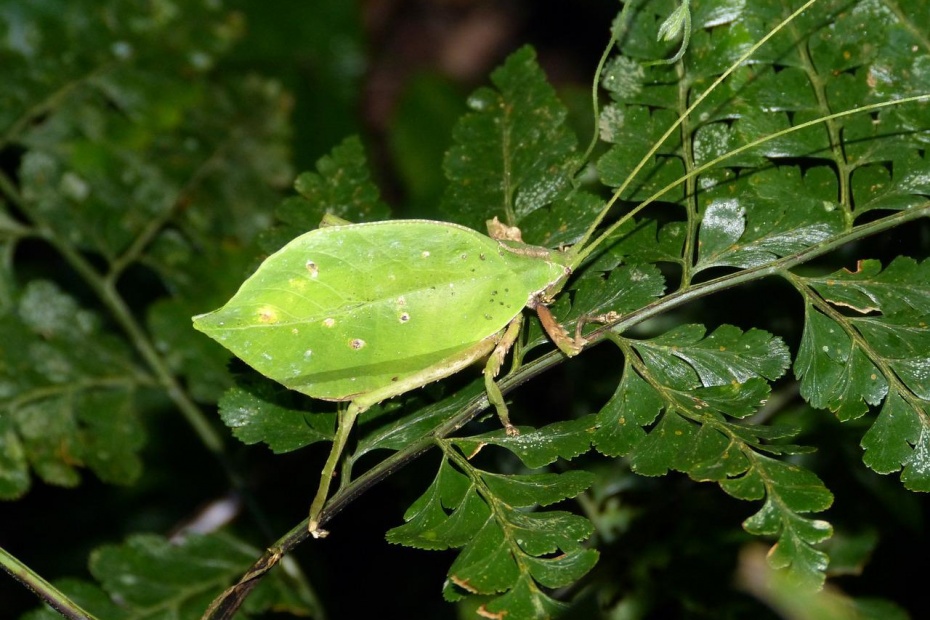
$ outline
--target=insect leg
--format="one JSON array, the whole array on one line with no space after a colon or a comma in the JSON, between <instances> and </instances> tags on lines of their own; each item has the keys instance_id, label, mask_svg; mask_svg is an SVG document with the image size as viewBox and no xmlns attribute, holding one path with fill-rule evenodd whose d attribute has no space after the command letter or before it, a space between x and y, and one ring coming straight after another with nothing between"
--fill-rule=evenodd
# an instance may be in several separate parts
<instances>
[{"instance_id":1,"label":"insect leg","mask_svg":"<svg viewBox=\"0 0 930 620\"><path fill-rule=\"evenodd\" d=\"M319 529L319 518L328 497L330 484L356 418L364 409L353 401L347 408L338 412L337 417L337 426L331 450L323 469L317 493L311 505L308 528L311 535L315 538L322 538L328 535L328 531Z\"/></svg>"},{"instance_id":2,"label":"insect leg","mask_svg":"<svg viewBox=\"0 0 930 620\"><path fill-rule=\"evenodd\" d=\"M319 487L311 506L309 528L310 533L317 538L323 538L327 533L319 528L319 519L328 497L330 483L357 416L377 403L451 375L492 353L500 344L502 337L500 333L496 333L444 361L382 388L357 395L345 410L338 412L337 428L330 453L323 470ZM499 370L509 345L500 354L500 362L496 365ZM491 381L493 387L500 396L500 391ZM506 406L502 418L506 421ZM516 337L515 332L511 340L511 346ZM511 428L509 422L505 422L505 427ZM503 403L502 395L498 400Z\"/></svg>"},{"instance_id":3,"label":"insect leg","mask_svg":"<svg viewBox=\"0 0 930 620\"><path fill-rule=\"evenodd\" d=\"M580 333L580 327L576 329L576 333L574 338L570 337L562 325L558 323L547 306L542 303L537 303L535 307L542 326L553 342L565 355L572 357L580 353L586 342Z\"/></svg>"},{"instance_id":4,"label":"insect leg","mask_svg":"<svg viewBox=\"0 0 930 620\"><path fill-rule=\"evenodd\" d=\"M499 417L508 435L513 436L519 434L518 429L511 424L507 407L502 394L494 379L498 374L502 366L507 353L511 349L519 334L522 323L522 315L518 315L508 325L503 335L492 352L484 370L485 385L489 401L496 409Z\"/></svg>"},{"instance_id":5,"label":"insect leg","mask_svg":"<svg viewBox=\"0 0 930 620\"><path fill-rule=\"evenodd\" d=\"M584 325L588 323L595 323L604 324L618 321L621 315L615 311L609 311L609 312L597 315L584 315L580 317L576 324L575 335L575 342L584 342L584 338L581 336L581 332Z\"/></svg>"}]
</instances>

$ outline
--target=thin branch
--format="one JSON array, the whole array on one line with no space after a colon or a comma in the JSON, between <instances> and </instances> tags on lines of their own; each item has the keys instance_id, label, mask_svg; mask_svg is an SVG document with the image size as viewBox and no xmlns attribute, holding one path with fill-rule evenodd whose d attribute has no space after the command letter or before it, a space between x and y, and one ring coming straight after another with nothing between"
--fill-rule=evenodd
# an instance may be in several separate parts
<instances>
[{"instance_id":1,"label":"thin branch","mask_svg":"<svg viewBox=\"0 0 930 620\"><path fill-rule=\"evenodd\" d=\"M8 144L15 142L21 132L31 123L59 107L72 92L95 77L104 73L114 66L114 63L107 63L99 66L88 73L72 80L62 85L39 102L27 108L21 116L11 123L6 131L0 138L0 150L4 149Z\"/></svg>"},{"instance_id":2,"label":"thin branch","mask_svg":"<svg viewBox=\"0 0 930 620\"><path fill-rule=\"evenodd\" d=\"M65 617L71 620L95 620L94 616L90 614L30 568L0 546L0 564L9 574L35 593L50 606Z\"/></svg>"},{"instance_id":3,"label":"thin branch","mask_svg":"<svg viewBox=\"0 0 930 620\"><path fill-rule=\"evenodd\" d=\"M67 262L94 291L126 334L133 345L153 372L158 382L194 429L204 445L222 460L232 478L236 478L228 467L222 438L210 423L201 409L196 405L176 379L116 289L113 282L101 275L85 257L44 222L23 200L11 179L4 173L0 172L0 190L35 224L38 236L55 248Z\"/></svg>"},{"instance_id":4,"label":"thin branch","mask_svg":"<svg viewBox=\"0 0 930 620\"><path fill-rule=\"evenodd\" d=\"M234 137L230 136L219 144L207 158L200 164L187 181L179 190L171 206L160 213L149 221L126 250L112 261L107 276L107 280L115 282L127 267L138 260L143 252L177 212L188 196L219 161L234 141Z\"/></svg>"}]
</instances>

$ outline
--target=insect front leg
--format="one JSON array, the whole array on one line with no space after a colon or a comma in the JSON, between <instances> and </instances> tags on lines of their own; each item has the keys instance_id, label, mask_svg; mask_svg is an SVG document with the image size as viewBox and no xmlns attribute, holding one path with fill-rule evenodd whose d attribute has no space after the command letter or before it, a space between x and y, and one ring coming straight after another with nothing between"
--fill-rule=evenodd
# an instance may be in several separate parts
<instances>
[{"instance_id":1,"label":"insect front leg","mask_svg":"<svg viewBox=\"0 0 930 620\"><path fill-rule=\"evenodd\" d=\"M320 482L316 495L311 505L308 528L311 535L315 538L322 538L327 536L328 532L319 528L319 519L328 496L330 484L352 428L358 416L364 409L355 402L351 402L348 407L339 411L337 415L337 427L330 453L322 471Z\"/></svg>"},{"instance_id":2,"label":"insect front leg","mask_svg":"<svg viewBox=\"0 0 930 620\"><path fill-rule=\"evenodd\" d=\"M557 347L568 357L572 357L580 353L587 341L581 335L580 328L576 329L576 333L574 338L570 337L565 329L555 318L547 306L540 302L535 305L535 309L540 320L541 325Z\"/></svg>"},{"instance_id":3,"label":"insect front leg","mask_svg":"<svg viewBox=\"0 0 930 620\"><path fill-rule=\"evenodd\" d=\"M609 312L597 315L584 315L579 318L576 324L575 333L575 341L586 343L587 341L581 336L581 332L584 325L588 323L608 324L617 321L621 315L615 311L609 311Z\"/></svg>"},{"instance_id":4,"label":"insect front leg","mask_svg":"<svg viewBox=\"0 0 930 620\"><path fill-rule=\"evenodd\" d=\"M513 346L519 334L522 323L522 315L518 315L508 325L503 335L492 352L484 370L485 385L489 401L496 409L499 417L508 435L513 436L520 434L518 429L511 424L507 407L502 393L494 380L499 373L507 353Z\"/></svg>"},{"instance_id":5,"label":"insect front leg","mask_svg":"<svg viewBox=\"0 0 930 620\"><path fill-rule=\"evenodd\" d=\"M535 307L542 326L552 340L565 355L572 357L578 354L588 342L582 335L582 328L587 323L608 323L618 320L620 315L613 311L604 314L592 316L581 316L576 325L574 337L570 337L567 331L555 318L547 306L540 302Z\"/></svg>"}]
</instances>

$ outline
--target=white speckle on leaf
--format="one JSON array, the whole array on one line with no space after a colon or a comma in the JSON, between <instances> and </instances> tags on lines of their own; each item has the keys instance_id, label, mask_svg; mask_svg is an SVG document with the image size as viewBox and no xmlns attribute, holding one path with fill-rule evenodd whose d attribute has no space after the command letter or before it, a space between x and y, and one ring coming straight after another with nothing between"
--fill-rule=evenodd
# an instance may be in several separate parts
<instances>
[{"instance_id":1,"label":"white speckle on leaf","mask_svg":"<svg viewBox=\"0 0 930 620\"><path fill-rule=\"evenodd\" d=\"M306 268L310 274L310 278L314 278L318 277L319 269L315 262L311 260L306 260Z\"/></svg>"},{"instance_id":2,"label":"white speckle on leaf","mask_svg":"<svg viewBox=\"0 0 930 620\"><path fill-rule=\"evenodd\" d=\"M420 254L422 258L426 258L430 257L430 252L428 251L424 251Z\"/></svg>"},{"instance_id":3,"label":"white speckle on leaf","mask_svg":"<svg viewBox=\"0 0 930 620\"><path fill-rule=\"evenodd\" d=\"M323 320L322 325L325 327L330 328L334 327L336 323L335 319L334 319L330 317Z\"/></svg>"},{"instance_id":4,"label":"white speckle on leaf","mask_svg":"<svg viewBox=\"0 0 930 620\"><path fill-rule=\"evenodd\" d=\"M619 106L611 104L604 107L598 119L598 126L601 138L607 142L616 142L624 125L625 118L623 109Z\"/></svg>"},{"instance_id":5,"label":"white speckle on leaf","mask_svg":"<svg viewBox=\"0 0 930 620\"><path fill-rule=\"evenodd\" d=\"M310 358L312 355L312 350L309 349L304 352L304 358Z\"/></svg>"},{"instance_id":6,"label":"white speckle on leaf","mask_svg":"<svg viewBox=\"0 0 930 620\"><path fill-rule=\"evenodd\" d=\"M644 70L642 65L636 61L623 56L618 56L613 59L604 70L602 80L603 87L616 95L620 99L630 99L643 90Z\"/></svg>"},{"instance_id":7,"label":"white speckle on leaf","mask_svg":"<svg viewBox=\"0 0 930 620\"><path fill-rule=\"evenodd\" d=\"M721 238L721 242L733 244L741 237L745 229L745 209L739 205L738 200L723 200L715 202L707 207L701 221L702 234L714 233Z\"/></svg>"},{"instance_id":8,"label":"white speckle on leaf","mask_svg":"<svg viewBox=\"0 0 930 620\"><path fill-rule=\"evenodd\" d=\"M367 344L364 340L357 338L351 340L349 344L352 349L357 350L362 349Z\"/></svg>"},{"instance_id":9,"label":"white speckle on leaf","mask_svg":"<svg viewBox=\"0 0 930 620\"><path fill-rule=\"evenodd\" d=\"M720 3L719 7L709 9L702 22L702 27L707 28L721 25L732 22L739 18L745 8L745 0L738 0L734 1Z\"/></svg>"},{"instance_id":10,"label":"white speckle on leaf","mask_svg":"<svg viewBox=\"0 0 930 620\"><path fill-rule=\"evenodd\" d=\"M410 317L409 313L405 312L404 312L400 314L399 319L401 323L405 323L409 321Z\"/></svg>"}]
</instances>

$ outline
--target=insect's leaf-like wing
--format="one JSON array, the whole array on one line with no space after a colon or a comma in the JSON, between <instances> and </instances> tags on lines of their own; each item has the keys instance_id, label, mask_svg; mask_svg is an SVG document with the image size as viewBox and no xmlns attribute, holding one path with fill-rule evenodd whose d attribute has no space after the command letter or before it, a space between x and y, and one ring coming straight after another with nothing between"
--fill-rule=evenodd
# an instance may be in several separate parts
<instances>
[{"instance_id":1,"label":"insect's leaf-like wing","mask_svg":"<svg viewBox=\"0 0 930 620\"><path fill-rule=\"evenodd\" d=\"M265 260L222 308L194 318L195 327L211 336L261 373L311 397L338 401L353 400L377 391L380 400L409 391L464 368L522 309L530 297L563 275L566 269L549 254L543 257L503 251L498 242L475 231L447 223L415 220L378 222L322 228L305 233Z\"/></svg>"}]
</instances>

